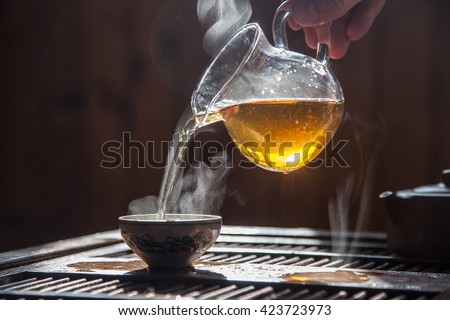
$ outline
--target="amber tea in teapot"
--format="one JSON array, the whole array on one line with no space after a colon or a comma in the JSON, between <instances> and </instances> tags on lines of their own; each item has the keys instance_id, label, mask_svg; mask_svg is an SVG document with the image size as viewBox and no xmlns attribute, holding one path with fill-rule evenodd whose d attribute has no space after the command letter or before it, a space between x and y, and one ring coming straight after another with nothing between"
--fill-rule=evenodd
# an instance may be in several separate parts
<instances>
[{"instance_id":1,"label":"amber tea in teapot","mask_svg":"<svg viewBox=\"0 0 450 320\"><path fill-rule=\"evenodd\" d=\"M342 101L324 100L271 100L266 101L256 101L239 104L220 110L219 113L229 134L240 150L250 161L263 168L271 171L288 172L296 170L306 165L316 157L328 143L327 136L334 135L341 121L344 111L344 105Z\"/></svg>"}]
</instances>

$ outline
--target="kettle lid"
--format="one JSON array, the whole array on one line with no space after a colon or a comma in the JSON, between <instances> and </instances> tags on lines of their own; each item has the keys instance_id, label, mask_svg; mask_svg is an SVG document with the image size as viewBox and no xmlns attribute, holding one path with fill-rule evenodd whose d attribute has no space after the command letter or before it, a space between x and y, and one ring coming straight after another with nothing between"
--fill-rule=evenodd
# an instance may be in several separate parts
<instances>
[{"instance_id":1,"label":"kettle lid","mask_svg":"<svg viewBox=\"0 0 450 320\"><path fill-rule=\"evenodd\" d=\"M450 169L442 170L442 178L441 176L442 181L439 183L431 185L426 185L417 187L413 189L403 190L396 193L398 197L404 198L408 198L414 196L442 197L450 197Z\"/></svg>"}]
</instances>

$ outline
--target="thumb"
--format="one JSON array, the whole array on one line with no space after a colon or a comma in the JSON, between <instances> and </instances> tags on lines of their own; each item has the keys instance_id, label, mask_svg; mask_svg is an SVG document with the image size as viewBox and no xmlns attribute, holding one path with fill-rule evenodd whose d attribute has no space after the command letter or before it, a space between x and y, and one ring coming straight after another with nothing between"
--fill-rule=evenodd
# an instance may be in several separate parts
<instances>
[{"instance_id":1,"label":"thumb","mask_svg":"<svg viewBox=\"0 0 450 320\"><path fill-rule=\"evenodd\" d=\"M291 20L292 18L296 24L303 26L313 26L333 21L341 17L362 0L291 0Z\"/></svg>"}]
</instances>

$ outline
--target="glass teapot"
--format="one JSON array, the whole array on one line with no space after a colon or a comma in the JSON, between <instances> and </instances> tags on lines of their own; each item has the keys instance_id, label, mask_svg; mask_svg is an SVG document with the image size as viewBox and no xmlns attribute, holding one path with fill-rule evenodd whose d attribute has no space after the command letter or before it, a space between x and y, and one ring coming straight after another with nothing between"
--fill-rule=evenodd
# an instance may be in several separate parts
<instances>
[{"instance_id":1,"label":"glass teapot","mask_svg":"<svg viewBox=\"0 0 450 320\"><path fill-rule=\"evenodd\" d=\"M177 133L168 155L168 167L165 173L160 194L160 206L158 212L158 219L162 219L165 212L173 212L181 188L175 188L175 182L179 172L177 164L182 160L188 143L197 130L213 122L223 121L231 137L245 157L256 165L271 171L287 173L303 167L315 159L334 134L342 119L344 111L344 99L340 84L327 67L329 60L329 47L325 44L319 44L316 58L290 51L287 46L286 25L289 14L284 3L278 8L273 21L273 34L275 46L269 44L260 26L254 23L245 25L234 34L215 57L202 76L192 95L191 102L192 116L189 111L183 115L177 128ZM329 25L319 27L320 32L329 32Z\"/></svg>"},{"instance_id":2,"label":"glass teapot","mask_svg":"<svg viewBox=\"0 0 450 320\"><path fill-rule=\"evenodd\" d=\"M335 133L342 119L344 112L344 98L340 84L328 67L329 59L329 47L323 43L319 44L316 58L288 50L286 25L289 14L283 3L274 15L273 26L274 47L269 43L259 25L255 23L245 25L234 34L215 57L202 76L192 95L191 102L192 111L199 127L215 121L223 121L230 135L243 154L252 162L265 169L286 173L303 167L317 156ZM329 25L320 26L321 32L329 32Z\"/></svg>"}]
</instances>

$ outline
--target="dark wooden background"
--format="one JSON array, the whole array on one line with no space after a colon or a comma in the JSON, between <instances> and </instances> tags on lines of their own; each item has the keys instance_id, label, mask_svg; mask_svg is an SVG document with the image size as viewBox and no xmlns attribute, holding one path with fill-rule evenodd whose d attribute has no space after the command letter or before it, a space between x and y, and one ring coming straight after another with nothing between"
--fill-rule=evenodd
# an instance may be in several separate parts
<instances>
[{"instance_id":1,"label":"dark wooden background","mask_svg":"<svg viewBox=\"0 0 450 320\"><path fill-rule=\"evenodd\" d=\"M195 0L66 0L2 0L0 4L0 48L1 163L0 250L8 250L68 237L117 228L117 218L126 213L129 201L150 194L158 194L163 170L150 168L104 169L100 167L102 144L110 140L121 140L123 132L130 132L134 140L160 142L169 140L180 114L189 103L192 90L210 58L201 49L202 32L197 20ZM245 206L228 194L221 211L225 224L233 224L329 228L329 201L338 201L343 212L349 211L349 227L384 231L386 213L377 196L384 190L396 190L439 181L441 169L450 168L450 19L450 2L446 0L389 0L371 31L363 40L352 44L346 57L332 63L332 68L342 84L346 98L347 116L336 138L350 140L342 153L351 167L306 169L286 176L258 169L246 170L234 168L228 184L245 199ZM269 36L272 16L279 0L253 1L253 21L259 22ZM293 49L313 54L304 45L303 34L291 32ZM219 124L216 136L227 136ZM166 153L157 149L157 157L163 159Z\"/></svg>"}]
</instances>

